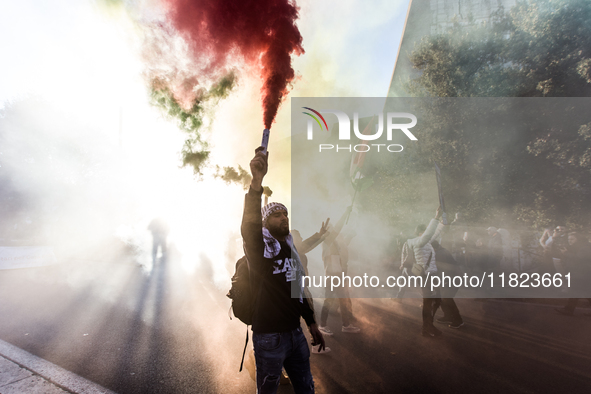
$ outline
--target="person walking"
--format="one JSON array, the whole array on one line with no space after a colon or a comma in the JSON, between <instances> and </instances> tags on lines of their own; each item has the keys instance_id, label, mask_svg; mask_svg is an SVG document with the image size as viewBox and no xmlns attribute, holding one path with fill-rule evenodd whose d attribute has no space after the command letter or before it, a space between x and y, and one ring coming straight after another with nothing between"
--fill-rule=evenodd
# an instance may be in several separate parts
<instances>
[{"instance_id":1,"label":"person walking","mask_svg":"<svg viewBox=\"0 0 591 394\"><path fill-rule=\"evenodd\" d=\"M437 273L436 254L433 248L432 243L440 234L444 226L439 220L443 214L440 206L436 212L435 218L431 220L428 226L422 224L417 226L415 232L416 237L406 241L410 252L414 253L416 263L422 267L424 272L423 278L425 281L428 275L432 275ZM423 295L422 316L423 324L422 335L428 337L435 337L443 334L433 324L433 318L434 314L441 302L439 288L436 288L432 291L430 286L422 286Z\"/></svg>"}]
</instances>

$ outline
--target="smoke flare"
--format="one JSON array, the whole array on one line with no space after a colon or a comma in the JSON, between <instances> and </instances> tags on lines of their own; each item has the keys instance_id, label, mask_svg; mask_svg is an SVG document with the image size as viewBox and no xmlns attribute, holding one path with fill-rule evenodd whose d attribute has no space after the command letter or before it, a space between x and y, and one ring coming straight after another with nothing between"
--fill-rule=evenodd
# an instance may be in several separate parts
<instances>
[{"instance_id":1,"label":"smoke flare","mask_svg":"<svg viewBox=\"0 0 591 394\"><path fill-rule=\"evenodd\" d=\"M164 0L164 4L168 7L169 18L175 29L179 31L188 45L192 55L197 62L203 63L205 73L214 75L228 66L237 56L258 71L263 81L262 91L263 117L265 127L270 128L276 115L278 108L295 76L291 63L291 54L299 55L304 53L301 35L295 23L298 16L298 9L294 3L288 0L261 0L255 1L233 0Z\"/></svg>"}]
</instances>

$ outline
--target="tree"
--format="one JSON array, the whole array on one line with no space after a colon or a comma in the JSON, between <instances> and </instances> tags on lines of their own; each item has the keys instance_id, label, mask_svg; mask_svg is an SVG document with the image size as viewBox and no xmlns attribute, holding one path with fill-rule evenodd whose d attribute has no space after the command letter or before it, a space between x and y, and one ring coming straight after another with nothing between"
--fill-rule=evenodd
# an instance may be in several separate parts
<instances>
[{"instance_id":1,"label":"tree","mask_svg":"<svg viewBox=\"0 0 591 394\"><path fill-rule=\"evenodd\" d=\"M417 184L422 178L433 184L434 178L431 161L435 160L441 165L449 210L463 210L467 219L473 222L502 221L506 226L520 223L537 226L560 222L576 227L586 226L591 218L591 120L576 102L538 102L546 105L526 105L515 112L509 111L521 102L502 100L482 104L476 97L591 97L591 2L584 0L521 1L508 12L499 9L488 24L478 25L468 19L468 24L457 21L447 33L424 38L409 58L419 74L406 85L410 95L417 97L456 97L473 98L454 103L431 101L432 110L425 109L429 120L421 130L418 144L396 159L396 163L374 160L375 194L365 201L370 209L379 209L380 203L387 196L401 201L422 196ZM408 216L408 212L391 212L391 220L396 221ZM514 119L506 119L511 112Z\"/></svg>"},{"instance_id":2,"label":"tree","mask_svg":"<svg viewBox=\"0 0 591 394\"><path fill-rule=\"evenodd\" d=\"M585 97L591 96L591 3L585 0L541 0L519 3L507 13L501 8L494 13L489 23L480 25L470 22L463 24L456 21L448 33L425 37L411 55L410 60L414 67L420 71L420 75L407 84L408 91L414 96L453 97Z\"/></svg>"}]
</instances>

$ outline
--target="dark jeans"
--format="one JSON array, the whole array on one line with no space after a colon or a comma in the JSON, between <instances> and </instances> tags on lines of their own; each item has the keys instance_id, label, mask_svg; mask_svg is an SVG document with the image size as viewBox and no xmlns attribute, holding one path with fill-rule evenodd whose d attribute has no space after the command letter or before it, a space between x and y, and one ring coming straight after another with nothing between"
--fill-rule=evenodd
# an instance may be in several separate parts
<instances>
[{"instance_id":1,"label":"dark jeans","mask_svg":"<svg viewBox=\"0 0 591 394\"><path fill-rule=\"evenodd\" d=\"M451 321L454 324L460 324L464 322L462 318L455 302L453 298L459 289L451 285L451 287L445 287L441 288L441 308L444 314L443 319Z\"/></svg>"},{"instance_id":2,"label":"dark jeans","mask_svg":"<svg viewBox=\"0 0 591 394\"><path fill-rule=\"evenodd\" d=\"M306 339L300 327L289 332L275 333L253 333L253 340L256 364L256 381L258 394L276 393L280 380L282 368L286 370L296 394L303 394L314 393L314 384L310 369L310 353Z\"/></svg>"},{"instance_id":3,"label":"dark jeans","mask_svg":"<svg viewBox=\"0 0 591 394\"><path fill-rule=\"evenodd\" d=\"M403 287L399 287L396 297L397 298L403 298L407 288L406 289L406 286ZM405 277L407 281L409 276L406 270L402 270L400 276L404 276Z\"/></svg>"},{"instance_id":4,"label":"dark jeans","mask_svg":"<svg viewBox=\"0 0 591 394\"><path fill-rule=\"evenodd\" d=\"M425 329L433 326L433 319L434 315L441 303L440 292L440 288L435 288L432 292L430 288L430 283L427 283L422 289L423 300L422 313L423 325L423 329Z\"/></svg>"},{"instance_id":5,"label":"dark jeans","mask_svg":"<svg viewBox=\"0 0 591 394\"><path fill-rule=\"evenodd\" d=\"M350 324L352 317L352 305L351 300L349 296L348 288L336 288L334 292L331 292L327 286L325 293L325 300L321 312L320 326L326 326L329 313L330 309L338 299L339 305L340 304L342 323L343 326L347 326ZM332 298L334 297L340 297L338 298Z\"/></svg>"}]
</instances>

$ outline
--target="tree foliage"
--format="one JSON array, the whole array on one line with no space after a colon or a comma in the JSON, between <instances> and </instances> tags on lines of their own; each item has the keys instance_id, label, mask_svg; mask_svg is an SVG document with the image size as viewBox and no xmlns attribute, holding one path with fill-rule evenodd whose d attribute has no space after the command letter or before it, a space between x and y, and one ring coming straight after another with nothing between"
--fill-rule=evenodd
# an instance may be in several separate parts
<instances>
[{"instance_id":1,"label":"tree foliage","mask_svg":"<svg viewBox=\"0 0 591 394\"><path fill-rule=\"evenodd\" d=\"M591 210L591 125L582 108L563 101L554 108L531 105L523 108L509 108L519 104L514 101L495 101L494 108L484 108L475 97L591 97L591 2L584 0L539 0L519 3L509 11L498 9L488 24L477 24L472 21L456 21L448 32L423 38L409 57L418 74L405 85L413 97L462 97L471 99L457 101L444 110L433 108L428 127L421 128L420 143L409 147L396 163L374 163L375 193L365 201L371 209L376 209L387 194L395 203L412 198L420 200L421 188L416 183L423 180L434 184L433 159L441 166L448 211L463 211L470 222L489 223L493 220L506 226L520 223L537 227L559 223L579 227L588 226ZM395 223L409 214L392 209L388 214Z\"/></svg>"},{"instance_id":2,"label":"tree foliage","mask_svg":"<svg viewBox=\"0 0 591 394\"><path fill-rule=\"evenodd\" d=\"M168 81L153 80L151 84L151 101L153 105L160 108L170 120L175 120L179 129L189 134L181 151L183 167L190 166L196 175L201 175L210 155L209 145L203 134L205 129L206 118L213 119L213 110L222 99L226 98L236 85L236 73L231 71L214 84L209 90L201 89L194 93L189 107L185 108L171 90Z\"/></svg>"},{"instance_id":3,"label":"tree foliage","mask_svg":"<svg viewBox=\"0 0 591 394\"><path fill-rule=\"evenodd\" d=\"M591 93L591 3L586 0L540 0L519 3L508 12L501 8L494 13L489 23L480 25L470 21L463 23L457 21L447 33L423 38L410 56L411 64L420 71L420 76L408 82L408 89L412 96L459 97L588 97Z\"/></svg>"}]
</instances>

